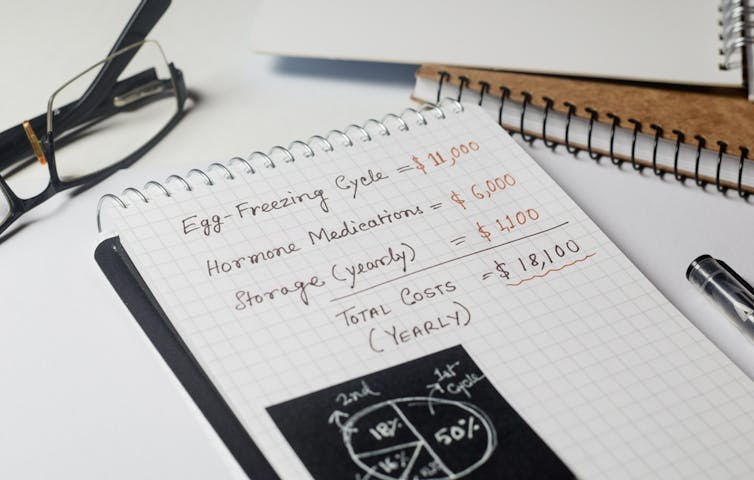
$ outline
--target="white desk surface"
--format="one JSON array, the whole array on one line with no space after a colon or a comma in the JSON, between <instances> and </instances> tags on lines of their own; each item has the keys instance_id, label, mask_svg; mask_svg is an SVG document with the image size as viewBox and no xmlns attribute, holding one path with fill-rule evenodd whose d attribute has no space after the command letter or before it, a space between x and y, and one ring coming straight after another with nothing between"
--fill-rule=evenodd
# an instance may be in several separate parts
<instances>
[{"instance_id":1,"label":"white desk surface","mask_svg":"<svg viewBox=\"0 0 754 480\"><path fill-rule=\"evenodd\" d=\"M205 478L244 478L242 473L115 294L92 258L96 243L95 210L99 196L196 167L347 125L408 107L414 69L408 66L274 58L252 54L247 28L255 6L241 1L194 4L179 2L171 6L150 37L160 40L170 59L184 71L187 85L201 95L201 100L171 134L136 165L75 198L62 193L19 222L22 227L0 244L0 378L3 384L0 399L0 478ZM723 258L749 279L754 279L754 251L749 244L754 235L754 205L645 174L566 155L561 147L555 155L538 143L528 151L568 191L669 299L712 339L725 346L740 366L754 378L754 346L688 285L683 275L689 262L702 252ZM64 80L106 53L136 2L79 0L68 2L47 2L32 9L21 2L5 3L0 20L0 127L5 128L43 111L48 94Z\"/></svg>"}]
</instances>

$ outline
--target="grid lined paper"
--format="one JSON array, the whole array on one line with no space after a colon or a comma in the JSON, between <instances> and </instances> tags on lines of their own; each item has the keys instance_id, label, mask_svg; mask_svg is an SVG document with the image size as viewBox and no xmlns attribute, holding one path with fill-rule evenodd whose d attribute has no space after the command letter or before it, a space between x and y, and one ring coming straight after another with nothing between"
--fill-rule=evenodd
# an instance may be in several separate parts
<instances>
[{"instance_id":1,"label":"grid lined paper","mask_svg":"<svg viewBox=\"0 0 754 480\"><path fill-rule=\"evenodd\" d=\"M478 107L467 105L462 113L446 107L446 119L427 112L426 126L406 117L410 130L401 132L399 123L389 124L390 136L372 125L368 142L358 128L348 131L355 145L346 147L337 133L329 137L335 148L326 153L315 139L313 158L301 147L291 163L281 154L273 168L265 168L262 156L252 159L253 175L237 162L230 180L218 169L210 173L214 185L204 185L197 175L190 193L175 187L170 198L155 192L148 203L131 201L128 208L105 207L103 224L118 236L168 317L267 458L282 478L311 478L264 408L461 343L507 400L579 478L750 478L754 472L754 387L751 381L703 336L655 288L531 158ZM240 258L293 245L295 251L254 263ZM347 269L382 258L380 266L352 278ZM357 231L329 241L308 232L340 232L347 226ZM188 230L215 216L223 222L216 230ZM283 296L279 291L298 282L322 283ZM371 310L385 313L352 317L341 312ZM280 198L309 195L282 208ZM209 271L214 262L228 265L228 273ZM349 180L365 177L356 194ZM360 230L359 225L373 220L375 227ZM435 166L429 154L446 161ZM455 192L465 203L452 201Z\"/></svg>"}]
</instances>

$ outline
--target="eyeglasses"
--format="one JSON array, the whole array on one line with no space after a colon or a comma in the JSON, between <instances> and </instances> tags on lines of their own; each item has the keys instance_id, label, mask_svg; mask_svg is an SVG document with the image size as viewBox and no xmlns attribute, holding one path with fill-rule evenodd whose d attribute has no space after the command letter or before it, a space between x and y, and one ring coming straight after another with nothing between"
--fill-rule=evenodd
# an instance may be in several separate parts
<instances>
[{"instance_id":1,"label":"eyeglasses","mask_svg":"<svg viewBox=\"0 0 754 480\"><path fill-rule=\"evenodd\" d=\"M134 163L159 142L182 118L187 95L182 72L169 62L158 42L143 39L164 13L171 0L142 0L108 56L65 83L50 96L46 113L0 133L0 234L22 215L65 189L93 184ZM46 165L49 181L42 191L25 198L20 195L38 173L38 164ZM38 130L47 132L41 139L37 135ZM13 188L8 184L12 177Z\"/></svg>"}]
</instances>

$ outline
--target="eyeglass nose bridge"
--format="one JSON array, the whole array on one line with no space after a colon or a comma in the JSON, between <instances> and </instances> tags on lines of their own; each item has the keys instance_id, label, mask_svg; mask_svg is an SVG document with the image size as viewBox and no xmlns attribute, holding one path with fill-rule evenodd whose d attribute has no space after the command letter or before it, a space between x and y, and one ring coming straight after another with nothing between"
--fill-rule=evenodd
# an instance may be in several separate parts
<instances>
[{"instance_id":1,"label":"eyeglass nose bridge","mask_svg":"<svg viewBox=\"0 0 754 480\"><path fill-rule=\"evenodd\" d=\"M53 142L40 140L35 131L30 121L26 120L21 125L28 140L33 153L42 166L46 166L48 173L48 183L42 190L30 197L22 197L17 194L4 177L0 174L0 195L4 195L11 207L13 214L0 222L0 234L14 220L47 200L55 194L63 190L55 166Z\"/></svg>"},{"instance_id":2,"label":"eyeglass nose bridge","mask_svg":"<svg viewBox=\"0 0 754 480\"><path fill-rule=\"evenodd\" d=\"M0 176L0 195L4 195L7 198L10 205L12 214L7 218L0 222L0 234L16 219L23 214L44 202L53 195L58 192L58 189L53 181L49 180L47 186L40 192L28 198L21 198L12 190L5 179Z\"/></svg>"},{"instance_id":3,"label":"eyeglass nose bridge","mask_svg":"<svg viewBox=\"0 0 754 480\"><path fill-rule=\"evenodd\" d=\"M58 176L55 167L53 147L51 143L40 140L29 120L25 120L21 125L23 129L33 153L41 165L46 166L48 173L48 183L42 190L30 197L22 197L17 194L4 177L0 174L0 186L1 192L8 200L14 210L20 209L27 211L42 203L60 190L56 185L58 183Z\"/></svg>"}]
</instances>

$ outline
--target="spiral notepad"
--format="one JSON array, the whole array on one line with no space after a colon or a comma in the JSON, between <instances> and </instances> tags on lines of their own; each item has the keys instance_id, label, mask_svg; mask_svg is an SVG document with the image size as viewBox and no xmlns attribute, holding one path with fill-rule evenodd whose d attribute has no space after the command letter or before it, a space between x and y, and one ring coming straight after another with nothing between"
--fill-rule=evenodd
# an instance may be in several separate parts
<instances>
[{"instance_id":1,"label":"spiral notepad","mask_svg":"<svg viewBox=\"0 0 754 480\"><path fill-rule=\"evenodd\" d=\"M552 478L741 477L754 472L750 449L754 431L754 385L651 285L607 237L480 107L452 102L386 117L210 166L102 198L98 219L103 232L119 238L105 240L96 257L136 318L249 476L287 478L426 479L497 478L503 472Z\"/></svg>"},{"instance_id":2,"label":"spiral notepad","mask_svg":"<svg viewBox=\"0 0 754 480\"><path fill-rule=\"evenodd\" d=\"M629 170L651 172L683 183L746 198L754 191L754 161L749 158L749 146L754 145L754 105L747 100L743 90L718 90L621 83L590 79L579 79L433 65L424 65L418 70L414 98L431 102L446 96L475 102L489 111L508 132L519 134L526 143L534 144L538 139L547 147L597 162L604 162Z\"/></svg>"}]
</instances>

